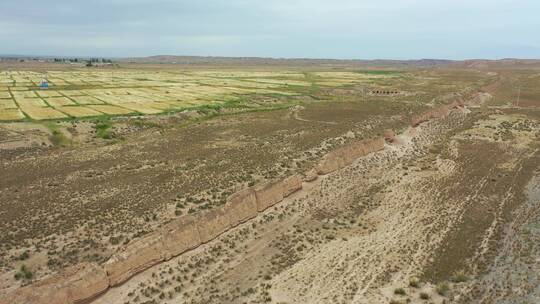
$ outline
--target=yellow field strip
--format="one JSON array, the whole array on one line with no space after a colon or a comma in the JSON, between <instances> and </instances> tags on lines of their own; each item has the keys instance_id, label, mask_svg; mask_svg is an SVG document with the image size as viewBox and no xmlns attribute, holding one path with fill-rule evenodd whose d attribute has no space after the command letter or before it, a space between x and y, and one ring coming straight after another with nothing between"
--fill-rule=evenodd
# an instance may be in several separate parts
<instances>
[{"instance_id":1,"label":"yellow field strip","mask_svg":"<svg viewBox=\"0 0 540 304\"><path fill-rule=\"evenodd\" d=\"M24 118L24 116L22 112L18 109L0 109L0 121L6 121L19 120Z\"/></svg>"},{"instance_id":2,"label":"yellow field strip","mask_svg":"<svg viewBox=\"0 0 540 304\"><path fill-rule=\"evenodd\" d=\"M74 117L81 117L98 116L103 115L103 113L96 110L88 107L78 106L64 106L57 108L57 109L62 112Z\"/></svg>"},{"instance_id":3,"label":"yellow field strip","mask_svg":"<svg viewBox=\"0 0 540 304\"><path fill-rule=\"evenodd\" d=\"M116 71L82 70L70 71L49 71L46 76L51 89L39 90L37 86L45 76L41 72L21 71L8 71L0 72L0 116L2 120L15 120L24 118L23 112L33 119L54 119L70 117L87 117L105 114L112 115L122 115L135 113L156 114L168 111L240 99L242 95L260 94L299 95L290 87L310 87L313 82L322 86L338 86L358 83L378 78L393 77L392 75L378 75L349 72L318 72L306 74L294 71L196 71L152 71L120 70Z\"/></svg>"}]
</instances>

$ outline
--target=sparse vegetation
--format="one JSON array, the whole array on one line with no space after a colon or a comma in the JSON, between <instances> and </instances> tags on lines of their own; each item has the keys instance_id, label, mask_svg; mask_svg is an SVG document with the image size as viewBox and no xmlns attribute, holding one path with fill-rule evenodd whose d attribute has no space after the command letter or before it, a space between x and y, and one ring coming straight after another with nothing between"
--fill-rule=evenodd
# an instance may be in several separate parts
<instances>
[{"instance_id":1,"label":"sparse vegetation","mask_svg":"<svg viewBox=\"0 0 540 304\"><path fill-rule=\"evenodd\" d=\"M429 300L430 298L429 294L425 293L426 292L422 292L419 294L419 298L423 300Z\"/></svg>"},{"instance_id":2,"label":"sparse vegetation","mask_svg":"<svg viewBox=\"0 0 540 304\"><path fill-rule=\"evenodd\" d=\"M24 264L20 267L19 271L16 272L14 276L16 280L22 280L20 279L28 280L32 279L33 275L33 274Z\"/></svg>"},{"instance_id":3,"label":"sparse vegetation","mask_svg":"<svg viewBox=\"0 0 540 304\"><path fill-rule=\"evenodd\" d=\"M437 293L442 296L446 296L448 293L450 289L447 283L439 283L436 288Z\"/></svg>"},{"instance_id":4,"label":"sparse vegetation","mask_svg":"<svg viewBox=\"0 0 540 304\"><path fill-rule=\"evenodd\" d=\"M29 258L29 254L28 251L23 251L25 252L21 253L17 259L21 261L25 260Z\"/></svg>"},{"instance_id":5,"label":"sparse vegetation","mask_svg":"<svg viewBox=\"0 0 540 304\"><path fill-rule=\"evenodd\" d=\"M460 271L455 272L453 276L452 277L452 282L457 283L466 282L468 279L468 277L464 271L460 270Z\"/></svg>"},{"instance_id":6,"label":"sparse vegetation","mask_svg":"<svg viewBox=\"0 0 540 304\"><path fill-rule=\"evenodd\" d=\"M395 289L394 290L394 294L399 295L406 295L406 291L402 288L397 288Z\"/></svg>"},{"instance_id":7,"label":"sparse vegetation","mask_svg":"<svg viewBox=\"0 0 540 304\"><path fill-rule=\"evenodd\" d=\"M96 137L103 139L112 139L113 137L112 128L112 124L110 120L108 119L104 119L96 121L95 125L96 133Z\"/></svg>"},{"instance_id":8,"label":"sparse vegetation","mask_svg":"<svg viewBox=\"0 0 540 304\"><path fill-rule=\"evenodd\" d=\"M387 129L407 131L407 141L387 143L384 150L359 159L344 168L311 181L303 180L304 189L260 213L259 206L248 206L258 214L197 248L137 274L137 283L119 286L122 301L129 303L266 303L289 297L293 303L324 296L323 302L351 303L362 293L369 302L374 290L399 279L403 287L383 292L394 299L390 303L439 300L437 293L451 299L463 286L440 283L432 292L431 283L446 280L456 283L478 284L462 270L478 243L500 202L491 197L522 197L523 175L533 176L537 142L523 139L539 133L534 118L522 119L518 122L497 121L484 128L475 123L490 118L494 110L452 111L450 116L423 123L419 129L409 129L410 117L460 96L465 98L479 89L487 76L485 71L440 70L358 71L311 67L308 72L267 70L200 70L194 67L187 71L118 70L111 87L83 85L34 93L32 89L6 89L10 96L1 100L44 100L46 112L30 113L22 125L6 124L4 135L10 140L36 140L23 149L15 148L1 154L3 178L0 190L4 213L0 213L0 243L0 266L15 270L16 284L23 285L82 262L104 263L116 252L184 217L199 215L217 208L231 208L227 198L236 191L294 174L307 175L329 152L359 140L378 137ZM31 115L58 115L65 113L56 120L39 121ZM380 88L385 92L401 92L392 96L364 94ZM472 265L484 269L496 249L490 247L483 265ZM473 189L479 198L475 204L467 203ZM466 214L465 224L455 222L455 214ZM182 93L196 89L187 105ZM416 257L428 262L417 269ZM493 242L497 242L503 230L496 230ZM98 80L101 74L98 67L91 69ZM50 149L50 142L65 148ZM83 69L74 80L91 70ZM178 86L185 78L190 85ZM119 101L128 97L133 103ZM85 108L86 113L72 111ZM234 219L226 216L223 223ZM153 85L136 86L143 82Z\"/></svg>"},{"instance_id":9,"label":"sparse vegetation","mask_svg":"<svg viewBox=\"0 0 540 304\"><path fill-rule=\"evenodd\" d=\"M416 278L411 278L409 281L409 286L415 288L419 288L420 286L420 281Z\"/></svg>"}]
</instances>

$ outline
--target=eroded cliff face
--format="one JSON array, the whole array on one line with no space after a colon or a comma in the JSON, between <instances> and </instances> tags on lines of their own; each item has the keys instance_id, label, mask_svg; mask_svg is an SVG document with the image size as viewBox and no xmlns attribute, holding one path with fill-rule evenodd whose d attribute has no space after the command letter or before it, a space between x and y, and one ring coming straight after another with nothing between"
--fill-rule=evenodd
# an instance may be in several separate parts
<instances>
[{"instance_id":1,"label":"eroded cliff face","mask_svg":"<svg viewBox=\"0 0 540 304\"><path fill-rule=\"evenodd\" d=\"M231 195L228 199L225 207L226 213L229 217L231 227L234 227L252 218L256 217L258 212L257 205L257 199L255 191L251 188L247 188L249 189L242 190Z\"/></svg>"},{"instance_id":2,"label":"eroded cliff face","mask_svg":"<svg viewBox=\"0 0 540 304\"><path fill-rule=\"evenodd\" d=\"M299 190L302 188L302 178L300 175L296 174L286 178L282 181L282 188L283 196L286 197Z\"/></svg>"},{"instance_id":3,"label":"eroded cliff face","mask_svg":"<svg viewBox=\"0 0 540 304\"><path fill-rule=\"evenodd\" d=\"M111 286L119 285L127 280L134 275L164 260L165 259L164 252L165 247L161 233L152 233L134 241L128 244L122 248L107 261L103 266L109 278L109 282Z\"/></svg>"},{"instance_id":4,"label":"eroded cliff face","mask_svg":"<svg viewBox=\"0 0 540 304\"><path fill-rule=\"evenodd\" d=\"M385 142L384 138L378 138L376 139L353 143L338 149L327 154L317 166L317 173L321 175L328 174L344 167L352 163L356 159L370 153L382 150Z\"/></svg>"},{"instance_id":5,"label":"eroded cliff face","mask_svg":"<svg viewBox=\"0 0 540 304\"><path fill-rule=\"evenodd\" d=\"M261 212L283 200L283 189L281 181L271 181L257 187L255 192L256 192L258 211Z\"/></svg>"},{"instance_id":6,"label":"eroded cliff face","mask_svg":"<svg viewBox=\"0 0 540 304\"><path fill-rule=\"evenodd\" d=\"M161 229L160 233L162 234L164 246L165 258L167 260L173 257L181 254L188 250L196 248L202 243L199 234L195 218L191 217L183 217L169 223Z\"/></svg>"},{"instance_id":7,"label":"eroded cliff face","mask_svg":"<svg viewBox=\"0 0 540 304\"><path fill-rule=\"evenodd\" d=\"M384 131L383 136L385 140L386 141L390 143L394 142L395 140L395 136L396 136L394 131L390 129L388 129Z\"/></svg>"},{"instance_id":8,"label":"eroded cliff face","mask_svg":"<svg viewBox=\"0 0 540 304\"><path fill-rule=\"evenodd\" d=\"M76 304L83 303L94 298L105 291L109 286L109 278L104 269L95 263L84 263L70 269L72 270L65 276L68 278L66 288L69 300Z\"/></svg>"},{"instance_id":9,"label":"eroded cliff face","mask_svg":"<svg viewBox=\"0 0 540 304\"><path fill-rule=\"evenodd\" d=\"M228 216L223 207L213 209L198 216L197 219L197 229L202 243L206 243L210 241L216 237L230 228L231 224Z\"/></svg>"},{"instance_id":10,"label":"eroded cliff face","mask_svg":"<svg viewBox=\"0 0 540 304\"><path fill-rule=\"evenodd\" d=\"M170 259L211 240L230 229L257 216L257 214L281 202L284 198L301 189L303 181L314 181L318 175L324 175L333 172L349 165L361 157L384 149L385 141L393 141L395 133L386 131L384 137L350 143L327 154L316 167L308 171L304 177L297 174L278 180L273 180L257 186L239 191L228 197L226 204L219 208L208 211L201 214L184 216L174 220L158 230L132 242L124 246L106 262L102 265L84 263L67 269L53 277L15 291L0 301L1 304L24 303L49 304L86 303L103 293L109 288L123 283L136 274L161 262ZM441 118L447 116L451 109L463 106L463 101L456 101L451 104L428 111L412 119L413 126L434 118Z\"/></svg>"}]
</instances>

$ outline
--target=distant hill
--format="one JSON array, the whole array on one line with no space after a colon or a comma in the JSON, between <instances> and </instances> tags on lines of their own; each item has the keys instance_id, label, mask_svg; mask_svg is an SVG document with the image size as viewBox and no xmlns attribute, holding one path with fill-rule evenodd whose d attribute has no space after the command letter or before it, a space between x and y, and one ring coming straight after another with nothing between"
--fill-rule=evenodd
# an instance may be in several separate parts
<instances>
[{"instance_id":1,"label":"distant hill","mask_svg":"<svg viewBox=\"0 0 540 304\"><path fill-rule=\"evenodd\" d=\"M489 68L523 67L524 68L540 68L540 59L522 59L508 58L496 60L479 59L461 60L431 59L401 60L379 59L371 60L351 59L347 60L333 59L284 58L242 57L217 57L189 56L157 55L157 56L126 58L117 59L116 61L122 63L155 64L209 65L259 66L261 65L274 66L315 66L338 67L387 67L400 68L414 67L418 68L441 67L468 68L478 69Z\"/></svg>"},{"instance_id":2,"label":"distant hill","mask_svg":"<svg viewBox=\"0 0 540 304\"><path fill-rule=\"evenodd\" d=\"M478 69L487 68L521 68L536 69L540 68L540 59L524 59L508 58L497 60L491 60L479 59L458 61L453 64L454 66L459 67L474 68Z\"/></svg>"},{"instance_id":3,"label":"distant hill","mask_svg":"<svg viewBox=\"0 0 540 304\"><path fill-rule=\"evenodd\" d=\"M282 65L305 66L319 66L323 65L330 66L426 66L447 65L455 62L451 60L430 59L410 60L362 60L318 59L296 58L273 58L251 57L214 57L158 55L156 56L129 58L125 58L117 60L119 62L165 64L182 64L205 65Z\"/></svg>"}]
</instances>

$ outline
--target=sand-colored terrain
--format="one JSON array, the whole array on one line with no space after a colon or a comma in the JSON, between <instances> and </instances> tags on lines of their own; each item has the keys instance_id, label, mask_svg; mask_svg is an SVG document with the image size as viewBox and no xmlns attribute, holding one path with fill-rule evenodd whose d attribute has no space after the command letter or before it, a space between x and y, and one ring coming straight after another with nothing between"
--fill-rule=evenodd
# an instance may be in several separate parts
<instances>
[{"instance_id":1,"label":"sand-colored terrain","mask_svg":"<svg viewBox=\"0 0 540 304\"><path fill-rule=\"evenodd\" d=\"M130 100L129 81L140 81L147 72L117 72L121 85L105 89L100 74L73 71L50 73L51 81L101 88L65 89L56 94L29 95L32 89L8 91L30 105L33 99L52 102L36 108L81 116L108 107L124 110L92 118L0 123L0 188L1 244L0 304L22 289L37 293L37 287L58 281L58 275L70 278L61 285L71 288L64 299L92 297L92 303L533 303L539 299L538 274L540 127L540 114L532 86L522 86L525 97L518 103L502 103L499 93L509 79L534 79L532 71L451 69L356 74L349 71L261 71L191 71L179 78L187 87L161 94L154 88L136 88L138 97ZM285 94L254 91L234 102L163 113L145 111L174 101L151 97L169 93L182 98L194 92L210 101L228 85L236 95L239 81L247 84L241 90L284 90ZM14 73L10 78L30 89L34 74ZM189 84L194 76L216 90L205 91ZM89 290L108 290L95 298ZM145 79L158 87L160 79ZM178 238L179 233L197 237ZM92 272L91 279L79 279Z\"/></svg>"},{"instance_id":2,"label":"sand-colored terrain","mask_svg":"<svg viewBox=\"0 0 540 304\"><path fill-rule=\"evenodd\" d=\"M513 219L504 217L504 213L514 212L515 203L528 183L528 179L538 173L532 170L538 163L538 145L529 141L519 148L508 148L507 143L494 144L491 149L503 149L505 155L495 161L471 154L471 143L462 142L462 136L475 127L454 134L453 129L471 123L472 118L462 113L454 113L445 121L431 122L419 128L408 130L396 139L398 143L387 146L385 150L360 159L352 165L307 184L302 190L258 218L253 223L238 227L212 243L146 271L125 285L112 289L95 303L118 303L156 298L163 303L185 302L190 303L375 303L426 302L419 296L428 297L432 303L470 303L473 299L487 303L498 296L490 294L489 278L474 279L483 269L488 256L497 252L496 241L506 235L501 229L506 224L514 224ZM534 295L535 281L529 281L529 276L535 272L524 267L525 273L505 268L514 284ZM502 201L496 200L493 188L505 194ZM470 170L471 162L475 163L485 175ZM479 220L483 225L469 227L466 222ZM537 124L527 135L535 136L540 130ZM485 137L478 144L492 144L491 137ZM521 167L519 171L508 169L509 164ZM434 152L435 148L444 150L444 156ZM395 294L402 287L405 295ZM522 297L533 301L535 295ZM484 291L481 298L475 290Z\"/></svg>"}]
</instances>

